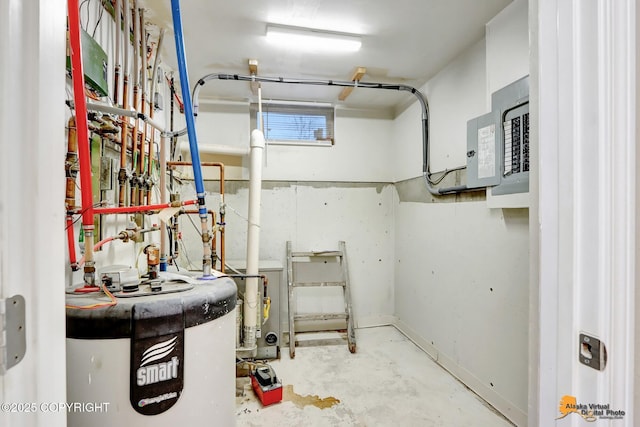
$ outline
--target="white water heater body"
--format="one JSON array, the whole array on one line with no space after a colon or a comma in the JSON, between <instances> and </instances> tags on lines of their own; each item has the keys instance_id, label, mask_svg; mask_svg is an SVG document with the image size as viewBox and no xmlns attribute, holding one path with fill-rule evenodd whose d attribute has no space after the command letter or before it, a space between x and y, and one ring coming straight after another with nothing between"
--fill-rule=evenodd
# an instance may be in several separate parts
<instances>
[{"instance_id":1,"label":"white water heater body","mask_svg":"<svg viewBox=\"0 0 640 427\"><path fill-rule=\"evenodd\" d=\"M182 291L118 299L118 306L93 310L67 309L67 383L68 427L129 425L153 425L159 427L201 425L235 426L235 311L237 290L234 282L226 277L203 282ZM68 295L67 302L76 305L89 302L86 296Z\"/></svg>"}]
</instances>

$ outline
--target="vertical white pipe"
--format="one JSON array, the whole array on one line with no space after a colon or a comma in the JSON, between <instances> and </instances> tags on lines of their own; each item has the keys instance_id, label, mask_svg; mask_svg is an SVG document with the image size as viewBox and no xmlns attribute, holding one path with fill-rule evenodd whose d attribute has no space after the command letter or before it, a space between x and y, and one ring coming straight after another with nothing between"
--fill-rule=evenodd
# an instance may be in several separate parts
<instances>
[{"instance_id":1,"label":"vertical white pipe","mask_svg":"<svg viewBox=\"0 0 640 427\"><path fill-rule=\"evenodd\" d=\"M155 100L155 96L157 81L157 73L160 54L162 48L165 31L166 29L162 28L159 33L158 42L157 46L152 70L150 90L149 100L152 106L150 111L153 111L153 107Z\"/></svg>"},{"instance_id":2,"label":"vertical white pipe","mask_svg":"<svg viewBox=\"0 0 640 427\"><path fill-rule=\"evenodd\" d=\"M264 135L263 115L262 104L261 85L262 84L258 83L258 112L257 129L259 129Z\"/></svg>"},{"instance_id":3,"label":"vertical white pipe","mask_svg":"<svg viewBox=\"0 0 640 427\"><path fill-rule=\"evenodd\" d=\"M160 165L160 176L159 180L160 190L160 203L167 203L166 186L166 153L167 137L163 131L161 134L159 159ZM160 267L161 271L166 270L166 264L168 255L166 248L166 228L167 224L161 220L160 229L161 229L160 238L160 249L161 263Z\"/></svg>"},{"instance_id":4,"label":"vertical white pipe","mask_svg":"<svg viewBox=\"0 0 640 427\"><path fill-rule=\"evenodd\" d=\"M144 13L144 9L140 7L139 11L140 27L140 40L141 58L142 62L141 67L141 88L143 96L148 99L148 66L147 45L145 23ZM143 112L145 107L143 105Z\"/></svg>"},{"instance_id":5,"label":"vertical white pipe","mask_svg":"<svg viewBox=\"0 0 640 427\"><path fill-rule=\"evenodd\" d=\"M123 7L123 17L124 21L123 32L123 64L124 70L122 74L124 79L124 76L129 76L129 57L130 35L130 7L129 0L124 0Z\"/></svg>"},{"instance_id":6,"label":"vertical white pipe","mask_svg":"<svg viewBox=\"0 0 640 427\"><path fill-rule=\"evenodd\" d=\"M256 276L258 272L260 228L260 214L261 192L262 170L263 152L265 145L264 134L258 129L254 129L251 134L250 173L247 241L247 262L246 275L251 276ZM259 303L258 298L258 277L248 277L246 281L244 308L244 347L249 349L256 347L257 312Z\"/></svg>"},{"instance_id":7,"label":"vertical white pipe","mask_svg":"<svg viewBox=\"0 0 640 427\"><path fill-rule=\"evenodd\" d=\"M114 63L115 65L115 69L120 69L121 62L120 61L121 35L121 27L120 16L121 0L116 0L115 5L114 15L116 24L115 43L115 59ZM119 90L120 82L118 81L117 87L114 87L113 90L114 97L120 100L119 94Z\"/></svg>"},{"instance_id":8,"label":"vertical white pipe","mask_svg":"<svg viewBox=\"0 0 640 427\"><path fill-rule=\"evenodd\" d=\"M140 21L139 12L134 0L133 5L134 10L133 27L134 38L133 53L134 63L133 68L134 86L140 88L140 35L138 26ZM139 111L138 105L133 105L134 110Z\"/></svg>"}]
</instances>

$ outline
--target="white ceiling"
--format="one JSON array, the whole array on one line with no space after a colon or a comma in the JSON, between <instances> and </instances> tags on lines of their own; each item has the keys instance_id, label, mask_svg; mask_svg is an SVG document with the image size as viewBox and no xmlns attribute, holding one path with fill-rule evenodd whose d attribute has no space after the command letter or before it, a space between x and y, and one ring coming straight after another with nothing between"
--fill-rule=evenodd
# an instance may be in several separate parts
<instances>
[{"instance_id":1,"label":"white ceiling","mask_svg":"<svg viewBox=\"0 0 640 427\"><path fill-rule=\"evenodd\" d=\"M181 0L181 7L190 84L192 89L198 79L209 73L249 74L248 59L258 60L258 76L349 81L357 66L368 70L362 81L406 84L418 88L461 52L483 37L486 23L512 0L236 0ZM272 45L265 40L266 23L315 28L362 35L362 47L358 52L346 54L298 51ZM262 85L263 99L314 100L361 108L394 108L410 95L369 89L356 89L345 102L338 101L339 87L298 86L271 83ZM147 21L167 29L162 52L163 60L177 71L170 0L139 0L139 4L145 8ZM213 80L202 88L201 99L256 100L247 82Z\"/></svg>"}]
</instances>

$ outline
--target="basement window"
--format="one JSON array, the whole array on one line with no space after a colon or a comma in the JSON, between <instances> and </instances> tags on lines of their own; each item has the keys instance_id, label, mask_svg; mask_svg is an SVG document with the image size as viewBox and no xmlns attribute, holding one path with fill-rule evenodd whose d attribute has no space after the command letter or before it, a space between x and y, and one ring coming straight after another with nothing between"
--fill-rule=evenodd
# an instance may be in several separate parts
<instances>
[{"instance_id":1,"label":"basement window","mask_svg":"<svg viewBox=\"0 0 640 427\"><path fill-rule=\"evenodd\" d=\"M327 146L334 145L334 124L335 110L333 106L322 104L308 104L280 102L262 102L262 113L264 125L264 132L266 141L271 144L292 145ZM259 112L257 104L251 104L251 129L256 129Z\"/></svg>"}]
</instances>

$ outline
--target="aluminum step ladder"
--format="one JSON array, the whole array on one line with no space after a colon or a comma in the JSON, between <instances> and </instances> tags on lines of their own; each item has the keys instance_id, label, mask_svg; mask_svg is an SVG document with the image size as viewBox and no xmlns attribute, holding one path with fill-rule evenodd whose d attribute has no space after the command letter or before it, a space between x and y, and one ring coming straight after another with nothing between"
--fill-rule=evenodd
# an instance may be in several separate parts
<instances>
[{"instance_id":1,"label":"aluminum step ladder","mask_svg":"<svg viewBox=\"0 0 640 427\"><path fill-rule=\"evenodd\" d=\"M286 242L287 256L287 272L289 319L289 337L290 357L295 358L296 333L295 328L296 321L323 321L344 319L347 326L347 342L350 353L356 353L356 342L351 301L345 241L339 241L339 251L292 252L291 240ZM337 313L314 313L300 314L296 313L294 289L302 287L333 287L342 287L344 300L344 311ZM324 329L321 331L331 331L340 329Z\"/></svg>"}]
</instances>

